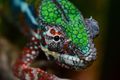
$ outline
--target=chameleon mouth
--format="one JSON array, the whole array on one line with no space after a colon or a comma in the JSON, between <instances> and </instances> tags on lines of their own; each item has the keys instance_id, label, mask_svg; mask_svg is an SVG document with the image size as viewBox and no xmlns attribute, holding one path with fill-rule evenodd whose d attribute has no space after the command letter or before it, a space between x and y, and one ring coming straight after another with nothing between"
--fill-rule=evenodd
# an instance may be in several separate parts
<instances>
[{"instance_id":1,"label":"chameleon mouth","mask_svg":"<svg viewBox=\"0 0 120 80\"><path fill-rule=\"evenodd\" d=\"M62 63L59 63L59 65L64 67L70 69L78 70L79 68L79 70L84 69L90 65L96 58L96 48L95 48L93 43L92 42L91 40L90 43L90 47L89 51L85 54L82 53L79 48L78 48L74 45L69 43L68 47L67 45L68 51L66 51L66 53L60 55L61 57L60 56L59 61Z\"/></svg>"},{"instance_id":2,"label":"chameleon mouth","mask_svg":"<svg viewBox=\"0 0 120 80\"><path fill-rule=\"evenodd\" d=\"M63 62L61 63L58 62L59 65L65 68L70 69L77 69L77 65L79 64L80 60L81 59L76 56L73 56L65 54L64 55L60 55L61 57L59 59L60 62Z\"/></svg>"},{"instance_id":3,"label":"chameleon mouth","mask_svg":"<svg viewBox=\"0 0 120 80\"><path fill-rule=\"evenodd\" d=\"M56 63L62 67L67 69L76 69L76 70L79 69L77 68L79 64L80 66L84 66L84 64L81 64L84 61L79 58L82 58L82 55L79 55L79 54L81 54L80 50L77 49L74 45L71 45L70 43L68 43L64 45L64 50L63 50L64 51L62 54L61 53L58 53L58 54L61 54L59 56L61 56L58 58L58 62ZM78 56L79 55L79 56Z\"/></svg>"},{"instance_id":4,"label":"chameleon mouth","mask_svg":"<svg viewBox=\"0 0 120 80\"><path fill-rule=\"evenodd\" d=\"M67 68L65 69L69 69L73 68L73 67L75 64L79 64L80 60L77 56L71 56L73 55L63 53L63 54L57 52L51 51L41 45L41 49L45 52L45 54L49 60L49 56L50 54L53 58L54 57L55 60L57 60L57 64L61 66L62 67ZM78 65L76 65L76 66L77 66Z\"/></svg>"}]
</instances>

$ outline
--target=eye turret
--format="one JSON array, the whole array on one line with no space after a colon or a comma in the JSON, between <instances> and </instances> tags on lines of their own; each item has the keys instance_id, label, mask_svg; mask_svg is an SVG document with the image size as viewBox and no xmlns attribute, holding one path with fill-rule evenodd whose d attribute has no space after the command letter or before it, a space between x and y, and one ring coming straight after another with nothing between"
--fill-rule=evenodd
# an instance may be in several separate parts
<instances>
[{"instance_id":1,"label":"eye turret","mask_svg":"<svg viewBox=\"0 0 120 80\"><path fill-rule=\"evenodd\" d=\"M54 36L54 39L55 41L59 41L60 37L58 36Z\"/></svg>"}]
</instances>

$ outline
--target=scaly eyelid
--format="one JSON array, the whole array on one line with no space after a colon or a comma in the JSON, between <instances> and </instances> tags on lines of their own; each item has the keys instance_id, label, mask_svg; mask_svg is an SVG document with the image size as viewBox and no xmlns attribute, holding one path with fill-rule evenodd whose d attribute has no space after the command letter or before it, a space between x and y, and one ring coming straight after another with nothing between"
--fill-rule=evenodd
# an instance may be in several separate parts
<instances>
[{"instance_id":1,"label":"scaly eyelid","mask_svg":"<svg viewBox=\"0 0 120 80\"><path fill-rule=\"evenodd\" d=\"M51 34L55 36L60 36L61 34L61 32L60 31L56 31L56 30L52 28L50 31Z\"/></svg>"}]
</instances>

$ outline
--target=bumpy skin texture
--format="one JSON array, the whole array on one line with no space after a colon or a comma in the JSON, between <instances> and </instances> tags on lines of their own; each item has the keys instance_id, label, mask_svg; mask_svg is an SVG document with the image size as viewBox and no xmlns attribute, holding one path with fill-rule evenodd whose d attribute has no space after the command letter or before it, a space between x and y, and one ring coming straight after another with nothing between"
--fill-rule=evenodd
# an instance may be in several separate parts
<instances>
[{"instance_id":1,"label":"bumpy skin texture","mask_svg":"<svg viewBox=\"0 0 120 80\"><path fill-rule=\"evenodd\" d=\"M30 41L23 50L23 55L17 60L15 65L13 71L16 76L22 80L61 80L61 79L52 74L50 74L38 68L36 68L30 67L30 65L35 58L40 54L40 50L44 51L49 60L50 60L49 55L53 56L57 64L63 67L70 69L78 70L83 69L90 65L96 58L96 50L93 43L93 39L99 32L99 27L97 21L91 18L83 20L85 19L83 17L77 8L71 3L67 0L42 0L41 6L39 8L39 16L37 20L38 28L37 30L32 30L31 32L33 36L32 36Z\"/></svg>"}]
</instances>

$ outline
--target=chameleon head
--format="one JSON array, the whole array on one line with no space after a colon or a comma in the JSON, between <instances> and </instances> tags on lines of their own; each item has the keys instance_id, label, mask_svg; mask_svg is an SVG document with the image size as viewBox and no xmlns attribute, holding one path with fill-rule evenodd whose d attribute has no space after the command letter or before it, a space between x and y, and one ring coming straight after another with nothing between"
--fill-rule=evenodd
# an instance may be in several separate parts
<instances>
[{"instance_id":1,"label":"chameleon head","mask_svg":"<svg viewBox=\"0 0 120 80\"><path fill-rule=\"evenodd\" d=\"M90 31L87 24L86 25L84 19L82 15L76 7L71 3L67 0L43 0L41 6L39 7L40 11L39 12L39 16L40 20L41 20L46 23L51 25L52 23L53 25L53 26L44 26L46 29L45 33L44 31L45 40L48 46L48 49L52 51L59 52L61 54L65 54L65 53L70 55L68 57L65 63L63 62L64 64L68 64L68 66L82 67L86 66L96 58L96 49L94 47L93 40L91 39L94 39L90 37L91 35ZM77 58L77 64L75 63L74 62L76 62L76 58L73 57L77 57L80 59L78 60ZM39 25L43 26L42 23ZM74 61L72 62L74 63L70 62L68 61ZM72 59L70 56L73 56ZM54 26L55 25L57 25L57 26ZM96 31L95 33L97 33Z\"/></svg>"},{"instance_id":2,"label":"chameleon head","mask_svg":"<svg viewBox=\"0 0 120 80\"><path fill-rule=\"evenodd\" d=\"M73 36L75 35L73 33L68 37L64 30L63 31L62 26L60 26L48 25L44 27L46 28L45 31L43 33L44 39L48 50L51 51L55 52L56 53L61 55L64 54L69 55L65 58L68 59L63 61L65 62L61 63L61 59L59 64L65 67L71 69L69 68L76 69L81 68L79 69L86 68L89 64L89 63L93 62L94 59L95 61L96 55L96 49L94 48L94 44L92 43L92 39L87 38L89 39L88 40L87 46L84 47L80 46L82 45L77 44L72 40L74 39L70 37L72 36ZM80 38L76 37L76 40L77 38L80 42L81 39L84 40L83 36L82 38ZM63 60L65 57L66 56L63 56ZM77 36L80 34L76 35L75 36ZM72 61L74 62L69 62ZM86 48L87 47L87 50Z\"/></svg>"}]
</instances>

